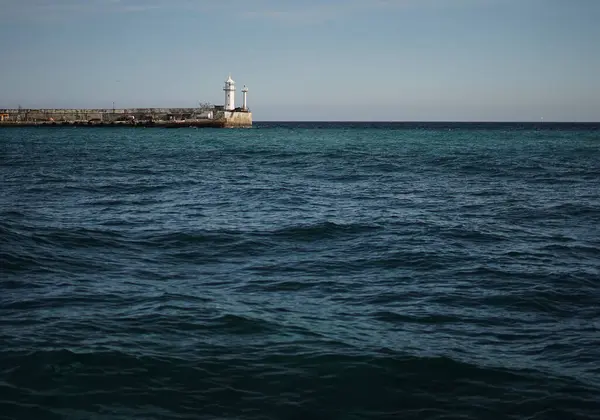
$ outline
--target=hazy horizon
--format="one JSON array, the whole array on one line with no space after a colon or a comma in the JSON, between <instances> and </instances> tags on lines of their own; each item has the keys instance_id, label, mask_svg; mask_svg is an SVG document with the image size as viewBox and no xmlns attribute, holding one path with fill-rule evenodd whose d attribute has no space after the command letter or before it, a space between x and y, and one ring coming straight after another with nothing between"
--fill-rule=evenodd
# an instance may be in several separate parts
<instances>
[{"instance_id":1,"label":"hazy horizon","mask_svg":"<svg viewBox=\"0 0 600 420\"><path fill-rule=\"evenodd\" d=\"M334 0L296 2L267 0L210 2L203 0L91 0L85 3L75 0L0 0L0 74L0 108L113 108L156 107L195 107L199 101L223 104L223 84L230 72L237 84L236 104L241 104L241 86L249 87L248 102L256 121L370 121L541 122L600 122L600 46L600 28L595 18L600 12L600 2L589 0L560 1L554 0Z\"/></svg>"}]
</instances>

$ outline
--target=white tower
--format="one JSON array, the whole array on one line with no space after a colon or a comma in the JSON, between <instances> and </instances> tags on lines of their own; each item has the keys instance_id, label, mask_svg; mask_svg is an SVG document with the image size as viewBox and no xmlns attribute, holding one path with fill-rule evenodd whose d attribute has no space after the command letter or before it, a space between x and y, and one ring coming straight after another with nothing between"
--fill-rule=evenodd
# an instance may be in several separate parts
<instances>
[{"instance_id":1,"label":"white tower","mask_svg":"<svg viewBox=\"0 0 600 420\"><path fill-rule=\"evenodd\" d=\"M224 89L225 93L225 99L224 110L231 111L235 109L235 83L232 79L230 74L227 80L226 80Z\"/></svg>"},{"instance_id":2,"label":"white tower","mask_svg":"<svg viewBox=\"0 0 600 420\"><path fill-rule=\"evenodd\" d=\"M244 84L243 90L242 88L243 98L243 109L246 110L247 110L247 97L248 89Z\"/></svg>"}]
</instances>

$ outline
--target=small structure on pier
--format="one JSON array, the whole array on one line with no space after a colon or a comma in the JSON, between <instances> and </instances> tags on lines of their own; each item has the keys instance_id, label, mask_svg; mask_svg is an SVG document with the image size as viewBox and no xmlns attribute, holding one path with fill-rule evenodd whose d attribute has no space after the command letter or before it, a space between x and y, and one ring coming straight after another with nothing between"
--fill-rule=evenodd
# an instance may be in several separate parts
<instances>
[{"instance_id":1,"label":"small structure on pier","mask_svg":"<svg viewBox=\"0 0 600 420\"><path fill-rule=\"evenodd\" d=\"M242 109L245 111L247 111L247 97L248 89L245 84L242 90L243 96L243 104Z\"/></svg>"}]
</instances>

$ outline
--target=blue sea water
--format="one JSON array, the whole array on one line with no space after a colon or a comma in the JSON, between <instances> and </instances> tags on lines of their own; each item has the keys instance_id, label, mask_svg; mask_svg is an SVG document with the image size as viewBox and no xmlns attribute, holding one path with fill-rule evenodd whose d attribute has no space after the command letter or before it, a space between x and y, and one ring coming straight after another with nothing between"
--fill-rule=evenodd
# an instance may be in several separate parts
<instances>
[{"instance_id":1,"label":"blue sea water","mask_svg":"<svg viewBox=\"0 0 600 420\"><path fill-rule=\"evenodd\" d=\"M14 128L0 130L0 419L600 419L600 129L599 125L258 123L246 130L82 128Z\"/></svg>"}]
</instances>

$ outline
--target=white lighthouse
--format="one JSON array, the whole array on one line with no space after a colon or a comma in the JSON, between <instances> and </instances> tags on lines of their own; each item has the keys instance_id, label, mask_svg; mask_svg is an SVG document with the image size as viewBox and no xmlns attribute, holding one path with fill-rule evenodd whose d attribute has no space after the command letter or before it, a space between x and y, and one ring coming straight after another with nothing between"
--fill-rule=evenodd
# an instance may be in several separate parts
<instances>
[{"instance_id":1,"label":"white lighthouse","mask_svg":"<svg viewBox=\"0 0 600 420\"><path fill-rule=\"evenodd\" d=\"M243 96L243 110L245 110L245 112L248 108L247 107L247 97L248 89L245 84L242 90Z\"/></svg>"},{"instance_id":2,"label":"white lighthouse","mask_svg":"<svg viewBox=\"0 0 600 420\"><path fill-rule=\"evenodd\" d=\"M223 89L225 92L225 102L224 109L228 111L233 111L235 108L235 83L232 79L230 74L227 80L226 79L225 85Z\"/></svg>"}]
</instances>

